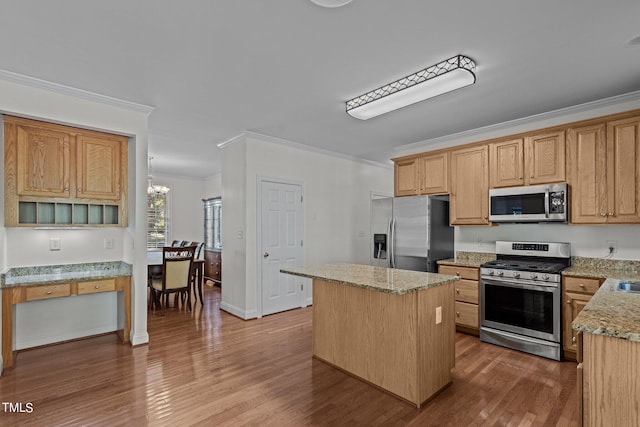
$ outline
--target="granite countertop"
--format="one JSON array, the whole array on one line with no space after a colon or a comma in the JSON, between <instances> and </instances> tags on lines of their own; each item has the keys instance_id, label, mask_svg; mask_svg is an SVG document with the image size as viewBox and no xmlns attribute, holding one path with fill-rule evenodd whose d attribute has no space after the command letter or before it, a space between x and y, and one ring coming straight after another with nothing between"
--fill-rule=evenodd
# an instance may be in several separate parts
<instances>
[{"instance_id":1,"label":"granite countertop","mask_svg":"<svg viewBox=\"0 0 640 427\"><path fill-rule=\"evenodd\" d=\"M437 264L441 265L450 265L462 267L472 267L479 268L483 263L491 261L496 259L496 254L492 253L472 252L461 252L457 252L455 258L450 259L446 259L437 261Z\"/></svg>"},{"instance_id":2,"label":"granite countertop","mask_svg":"<svg viewBox=\"0 0 640 427\"><path fill-rule=\"evenodd\" d=\"M621 280L609 278L602 285L572 323L573 329L593 334L601 335L636 341L640 341L640 294L616 291L615 289Z\"/></svg>"},{"instance_id":3,"label":"granite countertop","mask_svg":"<svg viewBox=\"0 0 640 427\"><path fill-rule=\"evenodd\" d=\"M0 275L0 287L5 288L27 286L39 284L52 284L105 279L132 275L132 265L121 261L111 261L109 262L104 262L72 264L24 267L17 267L11 268Z\"/></svg>"},{"instance_id":4,"label":"granite countertop","mask_svg":"<svg viewBox=\"0 0 640 427\"><path fill-rule=\"evenodd\" d=\"M442 285L459 280L459 277L440 274L387 268L365 265L342 263L336 263L310 267L290 268L280 269L282 273L290 274L315 279L319 279L334 283L369 289L377 291L401 295Z\"/></svg>"},{"instance_id":5,"label":"granite countertop","mask_svg":"<svg viewBox=\"0 0 640 427\"><path fill-rule=\"evenodd\" d=\"M589 277L606 279L610 278L634 280L640 280L640 261L628 260L614 260L598 258L594 258L572 257L571 266L562 271L562 275L567 275L583 277Z\"/></svg>"}]
</instances>

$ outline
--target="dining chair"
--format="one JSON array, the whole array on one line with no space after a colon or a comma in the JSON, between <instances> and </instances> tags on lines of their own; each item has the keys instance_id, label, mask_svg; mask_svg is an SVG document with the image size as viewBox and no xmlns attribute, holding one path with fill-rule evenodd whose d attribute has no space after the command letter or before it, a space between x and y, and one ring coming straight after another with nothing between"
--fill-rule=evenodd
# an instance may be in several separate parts
<instances>
[{"instance_id":1,"label":"dining chair","mask_svg":"<svg viewBox=\"0 0 640 427\"><path fill-rule=\"evenodd\" d=\"M184 241L180 240L173 240L171 244L172 247L179 247L184 246L183 243L185 243Z\"/></svg>"},{"instance_id":2,"label":"dining chair","mask_svg":"<svg viewBox=\"0 0 640 427\"><path fill-rule=\"evenodd\" d=\"M162 306L162 300L164 296L163 315L168 304L168 296L173 293L180 296L180 299L184 307L185 301L190 311L191 309L191 283L194 270L194 260L195 246L188 246L184 247L163 247L162 277L155 279L151 276L149 285L152 295L151 308Z\"/></svg>"}]
</instances>

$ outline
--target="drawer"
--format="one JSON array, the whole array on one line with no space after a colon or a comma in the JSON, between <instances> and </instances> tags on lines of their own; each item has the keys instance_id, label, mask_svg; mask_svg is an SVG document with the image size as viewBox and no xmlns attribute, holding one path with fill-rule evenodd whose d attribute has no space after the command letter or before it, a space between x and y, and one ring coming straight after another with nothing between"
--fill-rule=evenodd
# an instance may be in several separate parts
<instances>
[{"instance_id":1,"label":"drawer","mask_svg":"<svg viewBox=\"0 0 640 427\"><path fill-rule=\"evenodd\" d=\"M463 279L474 280L479 280L479 269L474 267L462 267L446 265L439 265L439 273L444 274L458 276Z\"/></svg>"},{"instance_id":2,"label":"drawer","mask_svg":"<svg viewBox=\"0 0 640 427\"><path fill-rule=\"evenodd\" d=\"M580 277L566 276L564 279L564 291L580 292L584 292L594 294L599 288L603 280L598 279L594 278L584 278Z\"/></svg>"},{"instance_id":3,"label":"drawer","mask_svg":"<svg viewBox=\"0 0 640 427\"><path fill-rule=\"evenodd\" d=\"M469 327L478 328L479 326L478 305L462 302L455 301L455 306L456 324Z\"/></svg>"},{"instance_id":4,"label":"drawer","mask_svg":"<svg viewBox=\"0 0 640 427\"><path fill-rule=\"evenodd\" d=\"M110 292L115 291L115 279L108 279L106 280L79 282L78 285L78 295L104 292Z\"/></svg>"},{"instance_id":5,"label":"drawer","mask_svg":"<svg viewBox=\"0 0 640 427\"><path fill-rule=\"evenodd\" d=\"M462 279L454 283L455 293L455 300L458 301L476 304L478 304L478 281Z\"/></svg>"},{"instance_id":6,"label":"drawer","mask_svg":"<svg viewBox=\"0 0 640 427\"><path fill-rule=\"evenodd\" d=\"M46 299L59 297L63 297L70 296L70 284L59 284L55 285L48 285L44 286L30 287L26 288L26 301L30 301Z\"/></svg>"}]
</instances>

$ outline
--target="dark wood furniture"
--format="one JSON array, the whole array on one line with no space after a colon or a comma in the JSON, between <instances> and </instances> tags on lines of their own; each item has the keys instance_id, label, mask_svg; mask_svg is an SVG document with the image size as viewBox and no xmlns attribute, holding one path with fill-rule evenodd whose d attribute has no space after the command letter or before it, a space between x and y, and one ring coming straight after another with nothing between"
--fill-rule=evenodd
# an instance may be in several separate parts
<instances>
[{"instance_id":1,"label":"dark wood furniture","mask_svg":"<svg viewBox=\"0 0 640 427\"><path fill-rule=\"evenodd\" d=\"M213 282L218 285L221 285L221 270L222 266L221 257L221 251L218 251L209 249L205 249L204 254L204 276L205 280L209 280Z\"/></svg>"}]
</instances>

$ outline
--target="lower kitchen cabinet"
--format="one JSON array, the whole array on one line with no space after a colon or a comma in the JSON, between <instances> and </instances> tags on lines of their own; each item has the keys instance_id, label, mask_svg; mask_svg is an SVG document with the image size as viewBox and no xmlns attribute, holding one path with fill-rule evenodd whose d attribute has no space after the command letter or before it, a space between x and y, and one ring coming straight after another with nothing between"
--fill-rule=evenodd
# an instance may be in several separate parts
<instances>
[{"instance_id":1,"label":"lower kitchen cabinet","mask_svg":"<svg viewBox=\"0 0 640 427\"><path fill-rule=\"evenodd\" d=\"M572 322L586 305L604 281L604 279L572 276L563 276L563 346L565 358L576 360L577 344L577 332L572 329Z\"/></svg>"},{"instance_id":2,"label":"lower kitchen cabinet","mask_svg":"<svg viewBox=\"0 0 640 427\"><path fill-rule=\"evenodd\" d=\"M458 331L478 335L479 331L479 268L471 267L464 267L441 264L438 271L441 274L453 275L462 278L454 283L455 295L455 310L456 328Z\"/></svg>"},{"instance_id":3,"label":"lower kitchen cabinet","mask_svg":"<svg viewBox=\"0 0 640 427\"><path fill-rule=\"evenodd\" d=\"M209 280L219 285L221 284L221 251L209 250L205 249L204 254L204 276L205 280Z\"/></svg>"}]
</instances>

